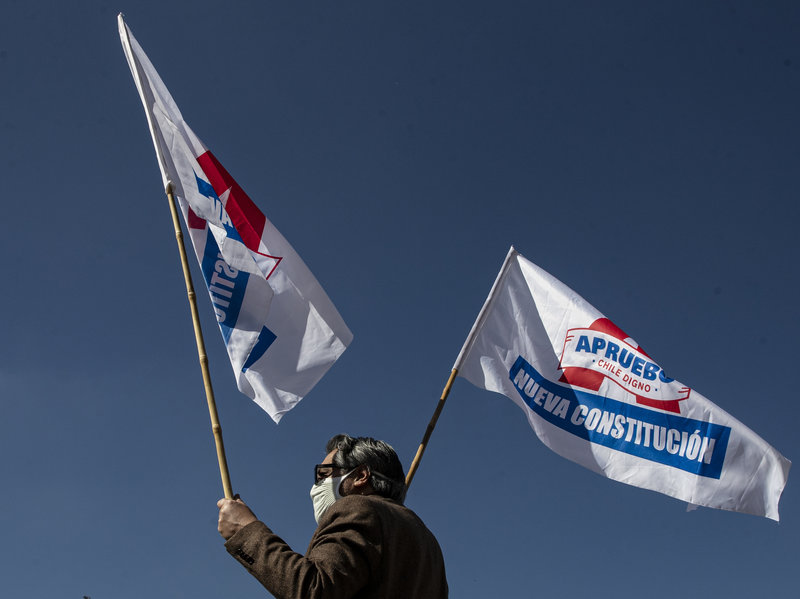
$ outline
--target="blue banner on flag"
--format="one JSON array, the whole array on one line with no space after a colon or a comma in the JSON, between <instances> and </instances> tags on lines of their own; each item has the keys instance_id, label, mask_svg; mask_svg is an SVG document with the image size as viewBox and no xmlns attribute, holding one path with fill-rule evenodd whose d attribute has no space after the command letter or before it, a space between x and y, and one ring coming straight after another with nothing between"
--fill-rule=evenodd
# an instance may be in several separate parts
<instances>
[{"instance_id":1,"label":"blue banner on flag","mask_svg":"<svg viewBox=\"0 0 800 599\"><path fill-rule=\"evenodd\" d=\"M546 421L572 434L596 444L705 477L719 479L727 448L730 431L729 427L644 408L605 397L584 392L560 385L545 378L520 356L510 370L509 377L527 406Z\"/></svg>"}]
</instances>

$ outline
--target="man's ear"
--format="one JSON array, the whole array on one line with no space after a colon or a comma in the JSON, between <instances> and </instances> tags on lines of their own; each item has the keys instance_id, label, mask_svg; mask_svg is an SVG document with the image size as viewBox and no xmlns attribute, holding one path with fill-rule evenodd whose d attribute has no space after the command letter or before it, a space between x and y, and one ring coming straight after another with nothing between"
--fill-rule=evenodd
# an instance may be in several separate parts
<instances>
[{"instance_id":1,"label":"man's ear","mask_svg":"<svg viewBox=\"0 0 800 599\"><path fill-rule=\"evenodd\" d=\"M349 478L352 482L354 488L360 490L371 483L369 481L370 477L369 469L365 466L360 466Z\"/></svg>"}]
</instances>

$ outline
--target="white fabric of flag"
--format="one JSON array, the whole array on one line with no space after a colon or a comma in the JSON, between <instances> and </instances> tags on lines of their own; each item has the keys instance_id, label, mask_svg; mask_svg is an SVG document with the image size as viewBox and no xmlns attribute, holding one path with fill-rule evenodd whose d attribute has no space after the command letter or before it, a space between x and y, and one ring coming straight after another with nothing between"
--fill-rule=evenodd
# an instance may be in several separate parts
<instances>
[{"instance_id":1,"label":"white fabric of flag","mask_svg":"<svg viewBox=\"0 0 800 599\"><path fill-rule=\"evenodd\" d=\"M517 253L512 247L478 318L454 366L458 374L480 388L504 394L521 407L534 431L544 444L562 456L614 480L663 493L692 504L765 516L778 521L778 504L792 464L754 432L699 393L671 378L636 342L570 288Z\"/></svg>"},{"instance_id":2,"label":"white fabric of flag","mask_svg":"<svg viewBox=\"0 0 800 599\"><path fill-rule=\"evenodd\" d=\"M120 15L118 21L121 42L145 110L165 188L170 184L182 211L240 390L255 401L277 422L309 392L350 344L352 335L323 289L297 253L187 125L166 87Z\"/></svg>"}]
</instances>

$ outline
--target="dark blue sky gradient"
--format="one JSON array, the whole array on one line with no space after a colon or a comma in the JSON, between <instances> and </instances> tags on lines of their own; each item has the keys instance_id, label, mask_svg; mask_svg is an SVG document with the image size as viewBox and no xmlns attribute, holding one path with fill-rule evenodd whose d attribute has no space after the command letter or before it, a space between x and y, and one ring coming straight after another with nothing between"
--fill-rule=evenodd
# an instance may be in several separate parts
<instances>
[{"instance_id":1,"label":"dark blue sky gradient","mask_svg":"<svg viewBox=\"0 0 800 599\"><path fill-rule=\"evenodd\" d=\"M796 390L800 128L800 5L794 2L454 2L208 2L5 2L0 20L0 168L6 208L0 242L6 261L1 309L5 317L0 357L2 547L0 565L3 595L37 597L265 597L265 591L225 552L216 529L216 501L222 493L174 236L145 117L120 46L115 17L121 10L191 126L307 262L356 336L352 345L317 388L277 426L236 388L208 300L199 298L234 490L297 551L304 551L315 526L308 491L327 438L339 432L380 437L392 443L408 468L458 353L510 245L577 291L638 341L671 376L696 389L756 431L790 460L800 455ZM688 514L677 500L604 479L553 454L540 443L513 402L457 380L406 502L435 532L444 550L453 599L496 597L784 597L796 595L800 504L791 473L781 504L781 522L703 508Z\"/></svg>"}]
</instances>

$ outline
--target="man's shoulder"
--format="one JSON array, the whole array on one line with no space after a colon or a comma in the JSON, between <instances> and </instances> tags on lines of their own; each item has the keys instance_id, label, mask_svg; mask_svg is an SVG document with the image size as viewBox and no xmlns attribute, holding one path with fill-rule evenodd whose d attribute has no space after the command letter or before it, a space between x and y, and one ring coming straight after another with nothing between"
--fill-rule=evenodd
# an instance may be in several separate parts
<instances>
[{"instance_id":1,"label":"man's shoulder","mask_svg":"<svg viewBox=\"0 0 800 599\"><path fill-rule=\"evenodd\" d=\"M396 501L375 494L370 495L351 495L345 496L336 501L326 512L326 520L338 518L365 520L382 520L386 518L410 518L417 519L416 515L409 509Z\"/></svg>"},{"instance_id":2,"label":"man's shoulder","mask_svg":"<svg viewBox=\"0 0 800 599\"><path fill-rule=\"evenodd\" d=\"M340 498L334 505L338 504L360 506L364 506L390 504L398 506L400 505L395 501L374 493L367 495L357 495L359 494L347 495Z\"/></svg>"},{"instance_id":3,"label":"man's shoulder","mask_svg":"<svg viewBox=\"0 0 800 599\"><path fill-rule=\"evenodd\" d=\"M370 495L350 495L340 498L330 507L325 516L334 519L376 524L380 521L385 525L415 528L427 529L424 523L413 510L394 500L375 494Z\"/></svg>"},{"instance_id":4,"label":"man's shoulder","mask_svg":"<svg viewBox=\"0 0 800 599\"><path fill-rule=\"evenodd\" d=\"M335 502L328 510L334 513L371 512L386 510L402 510L407 509L398 503L390 499L374 494L372 495L349 495L342 497Z\"/></svg>"}]
</instances>

